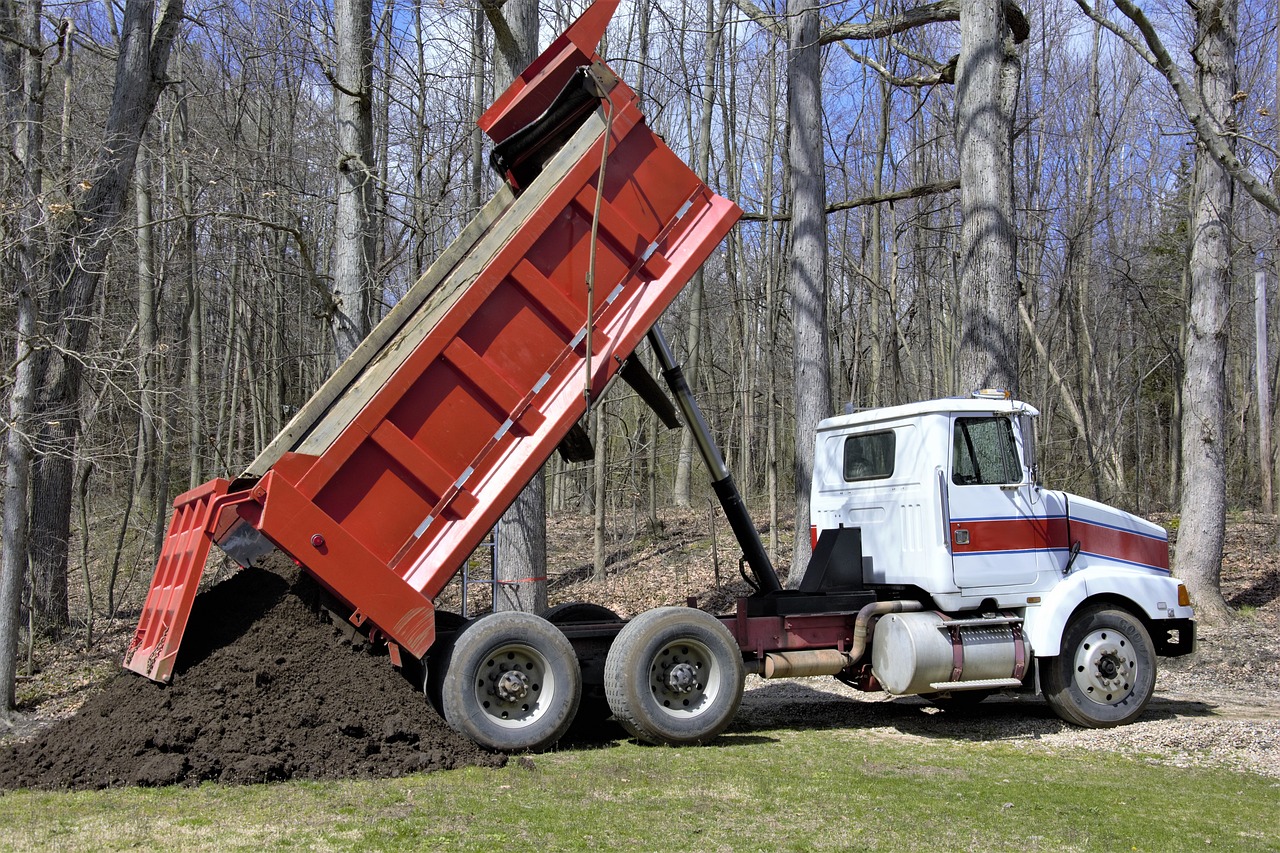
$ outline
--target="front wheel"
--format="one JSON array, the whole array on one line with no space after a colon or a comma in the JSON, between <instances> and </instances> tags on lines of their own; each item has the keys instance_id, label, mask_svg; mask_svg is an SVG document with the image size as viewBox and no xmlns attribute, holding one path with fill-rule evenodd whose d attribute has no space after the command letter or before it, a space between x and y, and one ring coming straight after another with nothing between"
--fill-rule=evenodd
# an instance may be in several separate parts
<instances>
[{"instance_id":1,"label":"front wheel","mask_svg":"<svg viewBox=\"0 0 1280 853\"><path fill-rule=\"evenodd\" d=\"M741 652L729 631L718 619L704 612L685 607L665 607L646 611L626 625L614 641L606 658L605 685L610 709L627 731L640 740L671 745L703 744L713 739L727 727L735 715L742 699L744 675Z\"/></svg>"},{"instance_id":2,"label":"front wheel","mask_svg":"<svg viewBox=\"0 0 1280 853\"><path fill-rule=\"evenodd\" d=\"M1142 622L1125 610L1099 606L1085 609L1071 619L1064 634L1059 656L1040 660L1040 672L1045 696L1053 709L1065 721L1089 728L1112 727L1129 723L1142 713L1153 694L1156 672L1156 658L1149 634Z\"/></svg>"},{"instance_id":3,"label":"front wheel","mask_svg":"<svg viewBox=\"0 0 1280 853\"><path fill-rule=\"evenodd\" d=\"M458 636L451 651L440 689L444 716L450 725L484 747L500 751L538 750L551 745L565 733L574 718L581 697L581 674L573 647L560 631L544 619L527 613L502 611L477 619Z\"/></svg>"}]
</instances>

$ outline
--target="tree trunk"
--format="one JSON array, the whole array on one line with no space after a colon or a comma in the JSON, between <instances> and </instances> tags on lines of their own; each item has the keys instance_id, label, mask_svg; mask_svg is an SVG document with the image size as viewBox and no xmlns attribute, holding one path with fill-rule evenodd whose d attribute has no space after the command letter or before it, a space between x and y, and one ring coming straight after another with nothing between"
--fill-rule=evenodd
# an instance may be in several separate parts
<instances>
[{"instance_id":1,"label":"tree trunk","mask_svg":"<svg viewBox=\"0 0 1280 853\"><path fill-rule=\"evenodd\" d=\"M335 365L344 362L371 328L370 304L375 243L373 231L374 183L372 101L373 40L371 27L372 0L334 0L334 21L337 56L334 104L337 127L337 203L334 227L333 295L334 305L330 323L334 344Z\"/></svg>"},{"instance_id":2,"label":"tree trunk","mask_svg":"<svg viewBox=\"0 0 1280 853\"><path fill-rule=\"evenodd\" d=\"M6 719L15 706L18 644L21 627L21 606L28 569L27 535L32 451L30 443L36 377L32 341L36 337L37 292L39 277L39 252L34 240L39 233L42 216L40 208L42 140L38 109L42 72L37 54L22 49L22 43L39 44L41 3L33 0L24 5L0 5L0 94L3 98L6 145L14 159L0 167L0 174L10 174L8 168L14 168L13 179L4 183L19 193L16 225L21 241L16 248L17 280L13 283L16 313L16 337L13 382L10 392L8 433L4 452L5 472L3 528L0 532L0 720Z\"/></svg>"},{"instance_id":3,"label":"tree trunk","mask_svg":"<svg viewBox=\"0 0 1280 853\"><path fill-rule=\"evenodd\" d=\"M480 0L482 8L489 20L494 33L494 94L498 95L536 58L538 45L539 7L537 0Z\"/></svg>"},{"instance_id":4,"label":"tree trunk","mask_svg":"<svg viewBox=\"0 0 1280 853\"><path fill-rule=\"evenodd\" d=\"M866 391L860 397L862 404L870 406L880 406L885 404L882 382L883 367L885 352L884 332L895 309L891 303L885 311L883 296L884 290L882 253L884 240L882 220L882 204L873 204L868 212L868 241L865 275L869 291L868 309L869 329L869 372ZM883 178L892 118L892 90L886 81L881 80L878 88L881 100L875 151L873 157L872 194L877 197L883 194ZM851 392L849 402L858 403Z\"/></svg>"},{"instance_id":5,"label":"tree trunk","mask_svg":"<svg viewBox=\"0 0 1280 853\"><path fill-rule=\"evenodd\" d=\"M697 379L702 355L701 338L703 307L703 274L700 268L694 275L689 285L688 319L686 331L686 354L682 368L692 391L696 393L698 388ZM693 447L693 433L688 427L683 427L681 433L672 488L672 502L675 507L688 508L691 504L691 494Z\"/></svg>"},{"instance_id":6,"label":"tree trunk","mask_svg":"<svg viewBox=\"0 0 1280 853\"><path fill-rule=\"evenodd\" d=\"M831 412L827 332L827 240L825 216L825 162L823 154L821 87L821 49L818 42L819 16L816 0L789 0L787 7L789 26L788 98L792 199L792 247L789 272L794 332L795 454L795 540L788 586L798 586L810 557L810 494L817 422Z\"/></svg>"},{"instance_id":7,"label":"tree trunk","mask_svg":"<svg viewBox=\"0 0 1280 853\"><path fill-rule=\"evenodd\" d=\"M1271 432L1272 428L1269 371L1266 274L1260 270L1255 273L1255 380L1258 404L1259 436L1258 446L1261 510L1269 514L1274 511L1273 494Z\"/></svg>"},{"instance_id":8,"label":"tree trunk","mask_svg":"<svg viewBox=\"0 0 1280 853\"><path fill-rule=\"evenodd\" d=\"M31 559L36 606L44 622L55 630L67 623L67 569L72 487L72 458L79 432L78 408L83 354L88 339L98 283L103 276L113 231L121 221L140 142L163 87L171 45L183 16L183 0L166 0L159 21L155 21L155 0L127 0L121 35L112 100L102 140L80 197L74 198L75 213L66 229L55 238L50 265L51 300L44 317L45 330L53 345L41 350L36 361L37 379L35 448L37 459L32 478Z\"/></svg>"},{"instance_id":9,"label":"tree trunk","mask_svg":"<svg viewBox=\"0 0 1280 853\"><path fill-rule=\"evenodd\" d=\"M154 267L154 246L149 165L145 152L140 152L134 180L135 192L137 267L138 329L140 373L139 404L139 442L135 462L135 490L144 494L154 492L157 406L157 368L156 279Z\"/></svg>"},{"instance_id":10,"label":"tree trunk","mask_svg":"<svg viewBox=\"0 0 1280 853\"><path fill-rule=\"evenodd\" d=\"M959 274L962 311L962 327L958 366L959 392L988 387L1003 388L1016 395L1018 388L1019 354L1018 282L1015 270L1016 239L1013 212L1012 165L1013 118L1019 82L1020 64L1000 0L962 0L960 16L961 45L956 74L956 137L960 168L962 217Z\"/></svg>"},{"instance_id":11,"label":"tree trunk","mask_svg":"<svg viewBox=\"0 0 1280 853\"><path fill-rule=\"evenodd\" d=\"M539 612L546 608L546 525L545 472L540 470L502 517L498 528L495 577L499 594L495 596L494 609ZM536 57L538 40L538 0L509 0L503 5L490 0L480 0L494 32L494 93L501 93L510 83Z\"/></svg>"},{"instance_id":12,"label":"tree trunk","mask_svg":"<svg viewBox=\"0 0 1280 853\"><path fill-rule=\"evenodd\" d=\"M28 438L32 412L32 395L34 382L31 343L35 330L35 308L29 283L25 283L17 294L17 337L13 386L11 390L9 410L9 426L5 452L6 469L3 526L0 556L0 719L15 707L15 681L22 595L28 560L27 548L28 492L31 467L31 454Z\"/></svg>"},{"instance_id":13,"label":"tree trunk","mask_svg":"<svg viewBox=\"0 0 1280 853\"><path fill-rule=\"evenodd\" d=\"M203 360L203 319L197 267L197 237L190 155L192 145L188 86L181 73L182 54L180 50L175 55L178 76L176 114L179 151L184 152L179 179L179 206L184 219L181 242L183 278L187 299L182 334L186 344L185 360L179 358L178 363L186 366L186 405L188 447L187 470L188 488L194 488L203 482L202 452L210 443L205 434L203 409L200 391ZM156 480L155 503L159 509L154 531L157 558L162 547L169 506L169 473L170 437L177 426L172 417L161 418L162 463L160 475ZM233 267L236 249L232 247Z\"/></svg>"},{"instance_id":14,"label":"tree trunk","mask_svg":"<svg viewBox=\"0 0 1280 853\"><path fill-rule=\"evenodd\" d=\"M1276 41L1275 63L1275 85L1273 89L1274 102L1273 115L1280 115L1280 37ZM1280 222L1273 220L1273 238L1276 242L1276 248L1272 253L1272 263L1278 289L1280 289ZM1277 478L1277 461L1273 454L1264 461L1269 466L1267 476L1273 486ZM1280 168L1273 171L1272 181L1275 192L1280 196ZM1263 377L1270 377L1270 363L1269 359L1259 367ZM1265 319L1272 309L1270 304L1264 302L1262 309ZM1280 144L1280 122L1276 126L1277 144ZM1271 413L1269 407L1266 422L1271 425ZM1280 13L1280 0L1277 0L1276 7ZM1277 541L1277 548L1280 549L1280 541ZM1274 511L1274 500L1270 511ZM1260 382L1268 380L1260 378Z\"/></svg>"},{"instance_id":15,"label":"tree trunk","mask_svg":"<svg viewBox=\"0 0 1280 853\"><path fill-rule=\"evenodd\" d=\"M717 14L715 0L707 0L707 23L716 20L715 24L710 26L704 51L703 79L699 97L699 118L694 170L700 179L707 182L710 165L710 144L715 93L716 55L719 50L720 36L726 4L722 3ZM700 266L689 285L689 310L686 341L685 375L691 389L696 393L703 352L701 347L704 297L704 271ZM691 503L691 482L694 451L692 431L685 427L682 431L673 488L673 503L679 507L689 507Z\"/></svg>"},{"instance_id":16,"label":"tree trunk","mask_svg":"<svg viewBox=\"0 0 1280 853\"><path fill-rule=\"evenodd\" d=\"M479 119L485 109L485 77L486 63L484 58L485 36L483 11L478 7L473 11L471 48L472 52L471 67L472 96L471 101L472 114L471 143L469 210L473 215L480 210L483 204L482 188L485 165L483 154L483 144L484 136L478 124Z\"/></svg>"},{"instance_id":17,"label":"tree trunk","mask_svg":"<svg viewBox=\"0 0 1280 853\"><path fill-rule=\"evenodd\" d=\"M380 41L383 64L380 70L376 116L371 132L372 152L371 173L377 176L369 190L372 207L367 246L368 276L368 303L367 314L370 329L382 320L390 305L382 295L385 291L383 271L389 267L400 249L391 247L389 223L399 223L401 216L399 211L392 212L392 182L390 174L392 122L391 109L393 98L399 100L401 90L395 80L398 58L398 46L394 42L392 22L400 19L394 0L387 0L381 13L375 35L374 54L378 53ZM268 422L268 440L284 425ZM371 84L370 95L372 100L375 91ZM278 411L268 410L270 418ZM398 150L394 156L398 161L401 155Z\"/></svg>"},{"instance_id":18,"label":"tree trunk","mask_svg":"<svg viewBox=\"0 0 1280 853\"><path fill-rule=\"evenodd\" d=\"M1191 231L1190 292L1183 387L1181 515L1175 564L1176 574L1185 581L1201 621L1220 622L1232 616L1220 590L1226 502L1226 471L1225 362L1228 324L1233 183L1223 166L1198 145L1195 167ZM1197 68L1197 87L1216 127L1225 128L1231 124L1231 99L1236 91L1235 56L1236 0L1207 0L1196 8L1197 32L1193 54Z\"/></svg>"},{"instance_id":19,"label":"tree trunk","mask_svg":"<svg viewBox=\"0 0 1280 853\"><path fill-rule=\"evenodd\" d=\"M498 528L496 555L494 611L516 610L535 613L545 611L547 604L545 568L546 564L546 528L545 477L540 473L529 484L503 516Z\"/></svg>"},{"instance_id":20,"label":"tree trunk","mask_svg":"<svg viewBox=\"0 0 1280 853\"><path fill-rule=\"evenodd\" d=\"M68 594L68 544L72 506L72 454L74 446L71 417L63 420L55 413L48 417L40 396L36 396L36 417L31 423L40 436L66 434L66 441L37 441L32 466L32 492L28 534L31 553L23 557L30 567L29 586L32 625L56 638L69 623ZM26 55L22 60L23 125L16 140L26 184L25 190L30 196L23 211L24 225L39 227L42 218L34 207L43 188L43 107L44 95L41 64L37 57ZM39 252L32 240L35 232L21 248L20 263L34 300L36 294L34 284L39 273ZM21 40L36 46L42 43L38 19L42 6L38 1L22 12ZM47 361L41 348L33 352L37 384L41 382L40 369ZM93 299L90 295L83 304L88 313ZM78 406L77 393L68 405ZM50 298L56 303L58 295L55 288ZM87 325L79 348L87 338ZM46 470L51 476L47 478L41 476Z\"/></svg>"},{"instance_id":21,"label":"tree trunk","mask_svg":"<svg viewBox=\"0 0 1280 853\"><path fill-rule=\"evenodd\" d=\"M777 564L779 557L778 398L777 390L778 372L777 360L769 357L765 372L765 392L763 404L765 412L765 486L767 495L769 533L767 545L771 561ZM782 229L773 220L774 173L772 166L765 171L765 191L763 196L766 212L765 229L762 242L770 255L765 271L765 345L771 352L777 345L779 310L778 292L781 275L781 251L774 251L776 234L778 245L782 243ZM777 152L787 159L787 144L785 139L779 152L773 129L777 127L777 44L771 42L768 53L769 94L767 111L769 132L765 149L767 163L773 164ZM785 198L787 180L784 176L782 192Z\"/></svg>"}]
</instances>

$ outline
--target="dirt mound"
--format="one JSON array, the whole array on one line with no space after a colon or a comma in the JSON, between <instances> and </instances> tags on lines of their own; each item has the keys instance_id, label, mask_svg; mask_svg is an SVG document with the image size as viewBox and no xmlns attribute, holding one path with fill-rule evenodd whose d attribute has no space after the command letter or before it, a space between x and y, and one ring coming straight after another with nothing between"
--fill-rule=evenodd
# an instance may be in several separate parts
<instances>
[{"instance_id":1,"label":"dirt mound","mask_svg":"<svg viewBox=\"0 0 1280 853\"><path fill-rule=\"evenodd\" d=\"M351 641L314 608L315 585L278 555L264 568L245 569L197 597L171 686L158 685L132 673L120 672L72 718L50 727L33 740L0 751L0 788L99 788L124 785L195 784L208 779L228 783L391 776L468 765L501 765L506 758L485 752L446 726L409 682L365 646Z\"/></svg>"}]
</instances>

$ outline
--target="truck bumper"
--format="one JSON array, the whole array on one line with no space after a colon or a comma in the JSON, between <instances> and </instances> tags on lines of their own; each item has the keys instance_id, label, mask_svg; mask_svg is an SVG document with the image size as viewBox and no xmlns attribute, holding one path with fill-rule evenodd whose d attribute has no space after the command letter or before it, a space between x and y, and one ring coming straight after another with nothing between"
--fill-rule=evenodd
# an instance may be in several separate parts
<instances>
[{"instance_id":1,"label":"truck bumper","mask_svg":"<svg viewBox=\"0 0 1280 853\"><path fill-rule=\"evenodd\" d=\"M1176 657L1191 654L1195 649L1196 624L1194 619L1172 619L1170 620L1161 620L1151 623L1151 636L1157 655L1167 657Z\"/></svg>"}]
</instances>

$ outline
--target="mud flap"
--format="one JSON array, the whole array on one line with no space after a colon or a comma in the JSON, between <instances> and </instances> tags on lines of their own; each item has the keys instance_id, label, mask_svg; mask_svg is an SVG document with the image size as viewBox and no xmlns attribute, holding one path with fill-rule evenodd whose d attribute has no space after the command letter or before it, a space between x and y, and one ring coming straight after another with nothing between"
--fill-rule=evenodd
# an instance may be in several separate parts
<instances>
[{"instance_id":1,"label":"mud flap","mask_svg":"<svg viewBox=\"0 0 1280 853\"><path fill-rule=\"evenodd\" d=\"M123 663L124 667L159 682L168 682L172 676L174 663L212 543L210 525L215 519L220 497L226 494L230 483L227 479L216 479L178 497L174 503L175 508L137 629L127 648Z\"/></svg>"}]
</instances>

